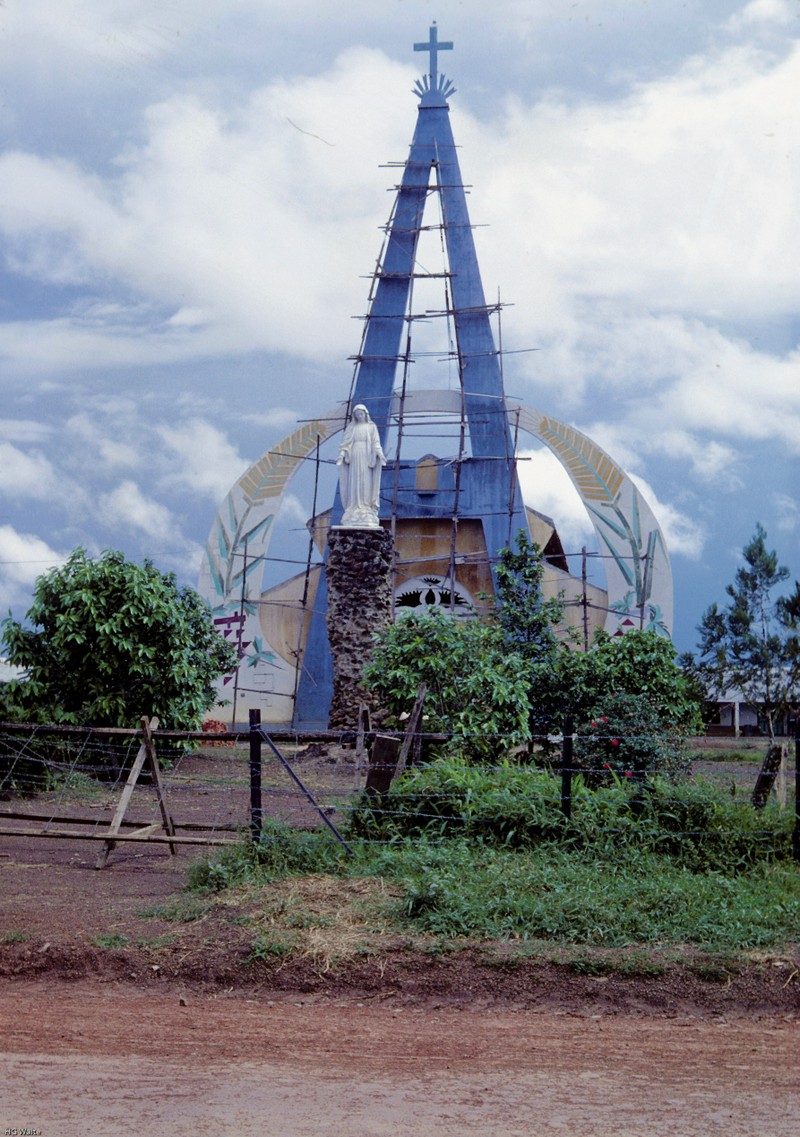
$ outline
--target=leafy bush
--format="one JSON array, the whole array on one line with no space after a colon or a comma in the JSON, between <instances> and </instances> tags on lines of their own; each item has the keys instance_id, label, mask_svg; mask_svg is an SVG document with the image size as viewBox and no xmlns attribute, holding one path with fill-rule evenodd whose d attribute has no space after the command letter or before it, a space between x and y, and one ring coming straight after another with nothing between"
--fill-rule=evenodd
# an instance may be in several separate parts
<instances>
[{"instance_id":1,"label":"leafy bush","mask_svg":"<svg viewBox=\"0 0 800 1137\"><path fill-rule=\"evenodd\" d=\"M461 758L441 759L406 773L392 789L380 811L370 802L355 803L349 827L354 835L372 839L395 840L424 836L426 840L457 838L510 848L534 848L548 843L575 850L589 850L596 858L616 862L623 856L631 860L645 853L664 853L691 870L731 871L765 860L791 858L791 815L772 806L757 812L748 802L732 800L703 783L678 785L660 779L646 785L618 778L591 792L579 777L573 780L571 819L562 814L560 780L547 772L508 763L492 768L474 767Z\"/></svg>"},{"instance_id":2,"label":"leafy bush","mask_svg":"<svg viewBox=\"0 0 800 1137\"><path fill-rule=\"evenodd\" d=\"M529 739L529 681L523 656L506 652L500 628L477 620L455 620L435 609L406 617L382 633L364 670L365 683L379 696L383 708L395 723L412 708L420 683L426 683L425 728L431 733L452 732L454 745L475 760L491 760Z\"/></svg>"},{"instance_id":3,"label":"leafy bush","mask_svg":"<svg viewBox=\"0 0 800 1137\"><path fill-rule=\"evenodd\" d=\"M613 772L678 772L687 765L679 740L702 729L696 686L677 665L672 642L652 632L634 631L615 639L599 631L589 652L572 651L556 638L554 628L564 612L561 600L544 600L541 587L543 566L539 550L520 533L516 551L502 549L496 566L497 608L491 617L455 620L435 609L399 621L380 634L364 675L365 685L377 694L384 710L395 723L411 708L421 683L426 685L427 730L452 734L454 748L473 761L497 761L526 744L530 753L548 756L554 747L548 736L559 733L568 714L579 722L615 718L613 739L627 738L624 762L598 739L582 751L589 764Z\"/></svg>"},{"instance_id":4,"label":"leafy bush","mask_svg":"<svg viewBox=\"0 0 800 1137\"><path fill-rule=\"evenodd\" d=\"M677 664L675 648L670 641L651 631L633 630L622 636L612 637L600 630L589 652L571 652L562 663L559 679L564 691L565 705L577 721L586 722L606 714L611 700L619 695L634 696L649 705L656 713L660 731L675 738L701 733L702 725L696 687Z\"/></svg>"},{"instance_id":5,"label":"leafy bush","mask_svg":"<svg viewBox=\"0 0 800 1137\"><path fill-rule=\"evenodd\" d=\"M603 784L615 776L640 781L648 775L668 774L673 776L686 773L691 761L683 739L665 731L663 713L644 697L615 693L603 702L602 712L575 731L574 758L576 765L585 772L586 784L591 787Z\"/></svg>"},{"instance_id":6,"label":"leafy bush","mask_svg":"<svg viewBox=\"0 0 800 1137\"><path fill-rule=\"evenodd\" d=\"M133 727L142 715L157 715L163 728L196 729L216 696L212 683L236 662L232 647L216 633L208 607L193 589L179 588L173 575L160 573L147 559L140 565L128 562L120 552L107 551L94 561L80 548L73 551L65 564L38 577L26 627L9 617L3 621L2 645L9 662L25 671L25 678L8 681L0 692L0 716L10 720Z\"/></svg>"}]
</instances>

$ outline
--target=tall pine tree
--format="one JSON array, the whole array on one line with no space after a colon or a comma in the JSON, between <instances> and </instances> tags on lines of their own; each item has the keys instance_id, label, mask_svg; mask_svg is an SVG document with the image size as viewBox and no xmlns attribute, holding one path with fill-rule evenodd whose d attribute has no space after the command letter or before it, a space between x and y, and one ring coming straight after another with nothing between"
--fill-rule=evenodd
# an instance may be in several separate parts
<instances>
[{"instance_id":1,"label":"tall pine tree","mask_svg":"<svg viewBox=\"0 0 800 1137\"><path fill-rule=\"evenodd\" d=\"M766 723L770 739L774 738L779 719L797 705L800 668L800 584L795 581L795 591L789 596L777 596L776 591L789 577L789 570L779 563L777 552L767 548L767 533L758 523L754 536L742 551L744 564L737 570L734 582L726 587L729 600L722 609L715 602L706 611L699 626L699 653L694 670L714 696L721 700L730 692L739 691L750 705L758 708Z\"/></svg>"}]
</instances>

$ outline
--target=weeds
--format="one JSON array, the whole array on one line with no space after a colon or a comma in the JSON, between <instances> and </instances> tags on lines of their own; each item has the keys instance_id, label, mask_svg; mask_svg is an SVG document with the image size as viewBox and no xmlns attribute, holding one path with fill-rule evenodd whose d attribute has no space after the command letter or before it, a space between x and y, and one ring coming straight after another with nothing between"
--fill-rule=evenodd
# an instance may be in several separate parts
<instances>
[{"instance_id":1,"label":"weeds","mask_svg":"<svg viewBox=\"0 0 800 1137\"><path fill-rule=\"evenodd\" d=\"M203 919L213 909L213 903L192 895L182 897L173 902L154 906L144 910L139 913L142 917L150 919L159 919L171 922L189 923Z\"/></svg>"},{"instance_id":2,"label":"weeds","mask_svg":"<svg viewBox=\"0 0 800 1137\"><path fill-rule=\"evenodd\" d=\"M0 937L0 942L7 944L22 943L30 939L30 935L29 934L16 929L11 929L1 934Z\"/></svg>"},{"instance_id":3,"label":"weeds","mask_svg":"<svg viewBox=\"0 0 800 1137\"><path fill-rule=\"evenodd\" d=\"M350 859L326 831L298 832L271 823L260 842L225 849L192 870L191 886L200 893L271 884L264 915L276 926L299 934L307 951L313 937L332 958L338 950L333 941L343 934L336 903L349 911L348 943L373 927L390 927L401 933L414 928L433 941L508 939L621 949L629 945L686 944L723 954L793 943L800 925L800 871L791 861L791 817L772 806L761 812L708 786L659 782L633 785L619 781L591 792L577 782L570 821L561 814L559 780L545 772L508 764L490 772L451 760L410 772L388 797L383 813L357 802L350 826L354 856ZM311 897L317 887L326 893L324 903ZM295 894L278 883L296 881Z\"/></svg>"},{"instance_id":4,"label":"weeds","mask_svg":"<svg viewBox=\"0 0 800 1137\"><path fill-rule=\"evenodd\" d=\"M129 938L125 935L113 933L101 934L92 938L90 942L97 947L106 950L115 950L123 948L129 944Z\"/></svg>"}]
</instances>

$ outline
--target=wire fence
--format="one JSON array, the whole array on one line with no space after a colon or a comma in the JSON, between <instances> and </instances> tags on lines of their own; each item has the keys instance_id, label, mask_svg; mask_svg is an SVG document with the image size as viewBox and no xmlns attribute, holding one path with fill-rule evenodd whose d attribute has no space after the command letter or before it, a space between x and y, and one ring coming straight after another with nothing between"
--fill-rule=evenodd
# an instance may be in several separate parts
<instances>
[{"instance_id":1,"label":"wire fence","mask_svg":"<svg viewBox=\"0 0 800 1137\"><path fill-rule=\"evenodd\" d=\"M433 788L423 780L431 749L447 749L446 736L414 731L406 735L369 732L275 732L262 725L253 711L249 731L214 733L151 730L152 764L145 763L148 729L128 730L0 723L0 836L105 842L106 854L119 842L209 846L262 837L265 826L274 821L302 830L326 826L349 853L354 834L377 843L396 839L396 826L402 822L408 831L459 829L459 810L470 815L465 831L478 833L497 822L497 810L481 815L480 794L468 785ZM632 794L649 783L653 769L616 770L599 754L577 754L569 724L563 734L550 736L549 749L516 754L510 762L469 767L475 784L506 786L509 769L547 775L549 805L569 821L587 786L628 785ZM694 763L686 776L697 777L698 769L718 793L763 806L773 792L793 822L792 851L800 861L800 731L793 742L753 751L754 761ZM542 781L513 778L513 811L516 818L541 812ZM767 835L766 821L762 832L755 824L748 832L755 843ZM398 779L404 767L415 766L420 777ZM689 825L676 834L690 840L695 835ZM358 825L367 816L371 825Z\"/></svg>"}]
</instances>

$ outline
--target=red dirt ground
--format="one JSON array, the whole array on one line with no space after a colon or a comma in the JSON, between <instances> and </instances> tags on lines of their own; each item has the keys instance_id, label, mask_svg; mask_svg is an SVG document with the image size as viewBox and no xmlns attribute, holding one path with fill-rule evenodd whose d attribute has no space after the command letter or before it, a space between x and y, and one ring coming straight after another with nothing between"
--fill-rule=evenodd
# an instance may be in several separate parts
<instances>
[{"instance_id":1,"label":"red dirt ground","mask_svg":"<svg viewBox=\"0 0 800 1137\"><path fill-rule=\"evenodd\" d=\"M324 968L310 958L248 963L252 932L218 909L191 925L144 917L141 912L175 897L195 852L169 858L164 847L119 845L103 871L94 870L97 842L0 837L0 1104L0 1133L57 1137L138 1135L334 1137L567 1134L571 1137L788 1137L800 1131L800 958L763 958L746 968L670 968L660 975L586 975L550 962L509 959L476 946L446 955L411 951L400 940L381 953Z\"/></svg>"},{"instance_id":2,"label":"red dirt ground","mask_svg":"<svg viewBox=\"0 0 800 1137\"><path fill-rule=\"evenodd\" d=\"M4 1045L0 1058L4 1105L0 1122L10 1132L56 1137L151 1135L168 1133L174 1137L351 1136L458 1137L462 1134L589 1137L795 1137L800 1107L797 1067L798 1025L783 1019L735 1020L502 1010L454 1010L338 1002L310 1003L224 995L178 995L173 990L143 991L126 985L23 983L8 986L0 997Z\"/></svg>"}]
</instances>

